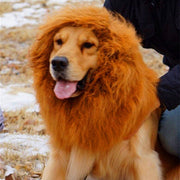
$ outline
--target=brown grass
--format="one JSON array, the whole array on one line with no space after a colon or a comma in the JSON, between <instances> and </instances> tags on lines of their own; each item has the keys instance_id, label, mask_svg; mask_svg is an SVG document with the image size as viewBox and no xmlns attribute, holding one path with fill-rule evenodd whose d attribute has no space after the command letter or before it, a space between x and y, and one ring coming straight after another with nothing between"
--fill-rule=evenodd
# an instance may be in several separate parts
<instances>
[{"instance_id":1,"label":"brown grass","mask_svg":"<svg viewBox=\"0 0 180 180\"><path fill-rule=\"evenodd\" d=\"M0 80L2 84L9 83L22 83L27 82L28 78L29 80L31 76L31 71L28 64L27 56L29 47L33 40L36 33L36 28L31 28L24 26L25 27L12 28L8 29L4 29L0 31L1 36L0 53L0 71L2 71L6 70L6 73L2 73L1 76ZM19 61L19 63L18 64L14 61Z\"/></svg>"},{"instance_id":2,"label":"brown grass","mask_svg":"<svg viewBox=\"0 0 180 180\"><path fill-rule=\"evenodd\" d=\"M7 13L12 11L12 3L6 2L1 2L0 7L0 15L4 14L2 13Z\"/></svg>"},{"instance_id":3,"label":"brown grass","mask_svg":"<svg viewBox=\"0 0 180 180\"><path fill-rule=\"evenodd\" d=\"M36 27L32 28L34 27L29 27L23 26L25 27L19 27L7 29L0 30L0 33L4 36L1 36L1 40L3 41L7 41L8 38L9 41L13 41L18 43L22 43L26 42L27 43L31 41L33 40L31 39L34 39L36 32Z\"/></svg>"},{"instance_id":4,"label":"brown grass","mask_svg":"<svg viewBox=\"0 0 180 180\"><path fill-rule=\"evenodd\" d=\"M23 110L14 111L4 112L4 116L6 120L5 123L4 133L5 132L12 133L16 132L24 134L43 135L45 134L45 128L42 121L41 116L38 112L27 112L25 109Z\"/></svg>"},{"instance_id":5,"label":"brown grass","mask_svg":"<svg viewBox=\"0 0 180 180\"><path fill-rule=\"evenodd\" d=\"M14 150L13 154L11 151L11 146L9 146L9 151L8 149L5 153L5 156L1 159L3 162L3 164L1 164L2 167L0 171L0 178L4 178L4 168L3 168L5 164L9 164L12 167L16 169L16 173L13 174L16 180L33 180L34 178L38 178L35 180L37 180L41 177L42 171L44 167L45 162L47 161L47 157L38 155L32 156L28 159L22 159L22 158L18 152L18 150ZM4 146L7 148L8 148L5 143L3 146Z\"/></svg>"}]
</instances>

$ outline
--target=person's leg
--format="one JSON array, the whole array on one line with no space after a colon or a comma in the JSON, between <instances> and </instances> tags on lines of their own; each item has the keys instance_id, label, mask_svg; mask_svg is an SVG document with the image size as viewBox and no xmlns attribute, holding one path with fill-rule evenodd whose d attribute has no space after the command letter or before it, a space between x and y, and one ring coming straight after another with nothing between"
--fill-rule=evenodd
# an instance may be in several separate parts
<instances>
[{"instance_id":1,"label":"person's leg","mask_svg":"<svg viewBox=\"0 0 180 180\"><path fill-rule=\"evenodd\" d=\"M177 156L179 159L180 157L180 104L178 107L173 110L169 111L167 110L163 113L161 121L160 120L159 135L160 141L165 150L171 154Z\"/></svg>"}]
</instances>

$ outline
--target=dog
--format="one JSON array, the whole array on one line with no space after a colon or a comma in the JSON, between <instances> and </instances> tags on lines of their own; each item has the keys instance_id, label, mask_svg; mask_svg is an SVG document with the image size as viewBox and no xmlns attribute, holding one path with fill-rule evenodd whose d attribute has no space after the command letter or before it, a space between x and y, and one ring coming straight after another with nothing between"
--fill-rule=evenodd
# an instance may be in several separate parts
<instances>
[{"instance_id":1,"label":"dog","mask_svg":"<svg viewBox=\"0 0 180 180\"><path fill-rule=\"evenodd\" d=\"M179 169L173 170L178 165L173 160L164 171L162 169L163 163L155 149L157 139L158 123L160 115L159 102L156 89L158 81L158 78L155 72L147 67L143 61L139 48L140 44L140 39L136 34L134 27L119 15L110 13L104 8L88 6L65 7L48 18L44 24L40 27L36 40L30 50L29 56L34 78L34 86L36 93L36 98L40 105L40 111L45 122L47 132L50 136L51 151L49 160L43 174L42 180L81 180L90 178L104 180L160 180L169 178L175 180L179 178Z\"/></svg>"}]
</instances>

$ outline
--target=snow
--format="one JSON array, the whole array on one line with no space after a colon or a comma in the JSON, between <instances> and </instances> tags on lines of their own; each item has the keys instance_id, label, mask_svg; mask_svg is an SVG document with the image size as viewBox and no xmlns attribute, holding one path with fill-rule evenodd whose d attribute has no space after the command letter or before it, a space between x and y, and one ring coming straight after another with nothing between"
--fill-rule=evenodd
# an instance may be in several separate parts
<instances>
[{"instance_id":1,"label":"snow","mask_svg":"<svg viewBox=\"0 0 180 180\"><path fill-rule=\"evenodd\" d=\"M14 11L2 14L0 18L0 29L5 28L19 27L25 25L29 24L32 25L41 23L40 20L35 19L43 16L47 13L47 9L46 9L42 6L40 4L36 5L31 5L28 1L26 2L19 2L19 0L1 0L1 2L10 2L14 4L12 6ZM70 2L67 0L48 0L46 3L47 6L52 5L56 5L55 8L56 9L63 5L64 4ZM92 0L85 0L83 1L90 2L94 0ZM71 0L71 2L77 2L77 0Z\"/></svg>"},{"instance_id":2,"label":"snow","mask_svg":"<svg viewBox=\"0 0 180 180\"><path fill-rule=\"evenodd\" d=\"M54 4L63 4L67 2L67 0L49 0L47 3L47 5Z\"/></svg>"},{"instance_id":3,"label":"snow","mask_svg":"<svg viewBox=\"0 0 180 180\"><path fill-rule=\"evenodd\" d=\"M35 156L39 154L46 156L47 156L48 152L49 152L48 141L48 136L31 135L23 134L15 134L3 133L5 134L0 134L0 147L3 147L1 148L0 149L0 154L3 155L3 153L4 153L9 150L8 147L11 147L11 152L18 155L18 156L23 158L24 159L30 157Z\"/></svg>"},{"instance_id":4,"label":"snow","mask_svg":"<svg viewBox=\"0 0 180 180\"><path fill-rule=\"evenodd\" d=\"M25 18L26 14L26 12L24 15L24 12L13 12L9 13L4 13L0 19L0 24L1 28L5 28L3 27L7 28L16 27L22 26L26 24L36 24L36 21L32 19L27 19Z\"/></svg>"},{"instance_id":5,"label":"snow","mask_svg":"<svg viewBox=\"0 0 180 180\"><path fill-rule=\"evenodd\" d=\"M19 2L21 0L1 0L0 2L10 2L14 3L15 2Z\"/></svg>"},{"instance_id":6,"label":"snow","mask_svg":"<svg viewBox=\"0 0 180 180\"><path fill-rule=\"evenodd\" d=\"M11 69L9 68L5 68L7 69L2 69L0 72L0 74L4 75L2 74L6 74L10 73Z\"/></svg>"},{"instance_id":7,"label":"snow","mask_svg":"<svg viewBox=\"0 0 180 180\"><path fill-rule=\"evenodd\" d=\"M41 23L35 18L38 18L42 16L48 11L39 4L35 5L30 5L30 4L26 2L22 3L17 3L17 1L7 1L3 0L2 2L15 2L12 7L13 7L14 11L2 14L2 15L0 18L0 29L5 28L19 27L25 25L30 24L34 25L33 24Z\"/></svg>"},{"instance_id":8,"label":"snow","mask_svg":"<svg viewBox=\"0 0 180 180\"><path fill-rule=\"evenodd\" d=\"M6 156L10 151L11 157L13 156L19 159L24 160L28 159L32 159L33 156L37 156L41 155L42 156L47 157L49 152L49 147L48 145L49 137L47 136L34 135L22 134L13 133L13 134L6 133L2 133L1 135L0 133L0 155L2 156ZM16 172L17 170L8 165L5 165L4 170L5 168L5 176L7 176ZM37 161L36 166L37 166L36 169L39 169L41 172L43 168L43 167L42 163L38 163Z\"/></svg>"},{"instance_id":9,"label":"snow","mask_svg":"<svg viewBox=\"0 0 180 180\"><path fill-rule=\"evenodd\" d=\"M13 9L18 9L26 7L30 5L31 4L24 2L26 3L17 3L13 5Z\"/></svg>"},{"instance_id":10,"label":"snow","mask_svg":"<svg viewBox=\"0 0 180 180\"><path fill-rule=\"evenodd\" d=\"M32 6L29 8L24 8L20 11L13 11L8 13L4 13L0 18L0 28L5 28L18 27L29 24L35 24L40 23L34 18L36 18L38 14L38 18L46 13L46 10L42 8L38 8L40 7L40 5L38 6L34 5L36 6ZM14 4L14 6L16 5L17 7L17 4ZM20 6L20 3L19 4ZM22 3L21 4L22 6Z\"/></svg>"},{"instance_id":11,"label":"snow","mask_svg":"<svg viewBox=\"0 0 180 180\"><path fill-rule=\"evenodd\" d=\"M25 25L29 24L33 25L39 23L41 23L35 19L38 18L46 14L47 12L48 11L39 4L37 5L31 5L27 2L24 2L22 3L17 0L1 0L1 2L10 2L14 3L12 6L14 11L2 14L2 15L0 18L0 29L5 28L19 27ZM63 4L67 2L67 0L49 0L48 2L47 0L47 5L52 4L62 5Z\"/></svg>"},{"instance_id":12,"label":"snow","mask_svg":"<svg viewBox=\"0 0 180 180\"><path fill-rule=\"evenodd\" d=\"M13 59L14 60L8 60L7 64L21 64L21 62L17 60Z\"/></svg>"},{"instance_id":13,"label":"snow","mask_svg":"<svg viewBox=\"0 0 180 180\"><path fill-rule=\"evenodd\" d=\"M0 107L1 107L3 111L14 111L29 107L31 107L31 113L33 110L38 111L38 105L36 103L35 96L33 94L24 92L13 92L13 87L20 87L25 85L20 85L16 84L12 86L13 85L5 86L4 86L0 84Z\"/></svg>"},{"instance_id":14,"label":"snow","mask_svg":"<svg viewBox=\"0 0 180 180\"><path fill-rule=\"evenodd\" d=\"M26 112L39 112L40 110L39 105L37 104L33 104L35 105L32 105L28 108L27 108Z\"/></svg>"},{"instance_id":15,"label":"snow","mask_svg":"<svg viewBox=\"0 0 180 180\"><path fill-rule=\"evenodd\" d=\"M10 166L6 165L5 168L6 169L5 176L9 176L9 175L14 173L15 171L15 169Z\"/></svg>"}]
</instances>

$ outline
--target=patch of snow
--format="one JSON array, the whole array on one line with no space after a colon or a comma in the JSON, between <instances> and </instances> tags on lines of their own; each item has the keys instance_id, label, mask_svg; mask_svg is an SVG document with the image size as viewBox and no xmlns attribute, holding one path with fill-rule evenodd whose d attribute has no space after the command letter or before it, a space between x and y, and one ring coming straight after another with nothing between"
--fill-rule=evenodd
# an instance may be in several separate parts
<instances>
[{"instance_id":1,"label":"patch of snow","mask_svg":"<svg viewBox=\"0 0 180 180\"><path fill-rule=\"evenodd\" d=\"M11 152L18 155L24 159L30 157L35 156L39 154L45 156L49 153L49 149L48 142L49 137L47 136L32 135L22 134L12 134L7 133L3 134L0 134L0 153L3 155L7 150L8 152L8 147L12 147L11 150Z\"/></svg>"},{"instance_id":2,"label":"patch of snow","mask_svg":"<svg viewBox=\"0 0 180 180\"><path fill-rule=\"evenodd\" d=\"M32 17L36 18L41 19L41 17L45 15L47 12L47 10L43 8L39 5L35 5L30 8L29 9L33 8L34 10L33 15L32 13ZM37 23L40 23L40 19L38 22L36 19Z\"/></svg>"},{"instance_id":3,"label":"patch of snow","mask_svg":"<svg viewBox=\"0 0 180 180\"><path fill-rule=\"evenodd\" d=\"M84 0L84 2L94 2L94 0ZM77 0L72 0L72 2L77 2Z\"/></svg>"},{"instance_id":4,"label":"patch of snow","mask_svg":"<svg viewBox=\"0 0 180 180\"><path fill-rule=\"evenodd\" d=\"M26 110L26 112L39 112L40 110L39 106L40 105L37 104L33 105Z\"/></svg>"},{"instance_id":5,"label":"patch of snow","mask_svg":"<svg viewBox=\"0 0 180 180\"><path fill-rule=\"evenodd\" d=\"M14 2L12 3L16 2L19 2L21 0L1 0L0 2Z\"/></svg>"},{"instance_id":6,"label":"patch of snow","mask_svg":"<svg viewBox=\"0 0 180 180\"><path fill-rule=\"evenodd\" d=\"M5 176L6 177L14 173L16 170L10 166L6 165L5 168L6 169Z\"/></svg>"},{"instance_id":7,"label":"patch of snow","mask_svg":"<svg viewBox=\"0 0 180 180\"><path fill-rule=\"evenodd\" d=\"M85 2L94 2L94 0L82 0ZM76 3L78 1L76 0L72 0L70 1ZM81 2L80 0L79 2Z\"/></svg>"},{"instance_id":8,"label":"patch of snow","mask_svg":"<svg viewBox=\"0 0 180 180\"><path fill-rule=\"evenodd\" d=\"M72 3L76 3L79 1L75 0L70 0L72 1L64 0L48 0L47 3L47 5L61 5L67 3L74 2ZM82 1L87 2L92 2L95 0L83 0L78 2L84 2Z\"/></svg>"},{"instance_id":9,"label":"patch of snow","mask_svg":"<svg viewBox=\"0 0 180 180\"><path fill-rule=\"evenodd\" d=\"M6 28L17 27L22 26L26 24L35 24L38 22L34 21L36 20L30 19L25 18L26 15L22 12L12 12L10 13L4 13L0 19L0 24L1 28Z\"/></svg>"},{"instance_id":10,"label":"patch of snow","mask_svg":"<svg viewBox=\"0 0 180 180\"><path fill-rule=\"evenodd\" d=\"M6 88L19 87L26 87L28 85L24 83L20 84L11 84L7 86L6 87Z\"/></svg>"},{"instance_id":11,"label":"patch of snow","mask_svg":"<svg viewBox=\"0 0 180 180\"><path fill-rule=\"evenodd\" d=\"M29 24L35 24L39 23L36 19L32 19L39 17L39 18L47 12L44 8L40 7L40 5L34 5L36 6L32 6L29 8L23 8L22 11L15 11L7 13L4 13L0 18L0 28L5 28L18 27Z\"/></svg>"},{"instance_id":12,"label":"patch of snow","mask_svg":"<svg viewBox=\"0 0 180 180\"><path fill-rule=\"evenodd\" d=\"M13 9L17 10L15 11L14 11L2 14L0 18L0 28L7 28L18 27L29 24L29 25L33 25L41 23L37 18L41 20L42 19L41 17L45 15L46 12L47 14L47 9L43 8L42 5L38 4L34 5L30 5L28 2L28 0L25 1L27 2L19 3L18 4L19 0L1 0L1 2L12 2L13 6ZM63 4L73 2L77 2L77 0L70 0L72 1L64 0L48 0L46 3L47 6L52 5L54 5L54 9L58 9ZM94 0L82 0L85 2L91 2ZM19 10L20 8L20 11L16 11ZM21 9L22 7L22 11Z\"/></svg>"},{"instance_id":13,"label":"patch of snow","mask_svg":"<svg viewBox=\"0 0 180 180\"><path fill-rule=\"evenodd\" d=\"M39 4L38 4L31 6L31 7L36 9L41 8L43 7Z\"/></svg>"},{"instance_id":14,"label":"patch of snow","mask_svg":"<svg viewBox=\"0 0 180 180\"><path fill-rule=\"evenodd\" d=\"M2 69L0 72L0 74L4 75L2 74L6 74L10 73L11 69L9 68L5 68L7 69Z\"/></svg>"},{"instance_id":15,"label":"patch of snow","mask_svg":"<svg viewBox=\"0 0 180 180\"><path fill-rule=\"evenodd\" d=\"M5 64L21 64L21 62L17 60L13 59L12 61L11 59L6 61L8 62Z\"/></svg>"},{"instance_id":16,"label":"patch of snow","mask_svg":"<svg viewBox=\"0 0 180 180\"><path fill-rule=\"evenodd\" d=\"M0 105L3 111L13 111L20 110L20 109L34 105L35 105L36 102L35 97L33 94L22 92L18 92L13 94L12 91L12 86L0 86Z\"/></svg>"},{"instance_id":17,"label":"patch of snow","mask_svg":"<svg viewBox=\"0 0 180 180\"><path fill-rule=\"evenodd\" d=\"M48 0L47 3L47 5L56 4L63 4L67 2L67 0Z\"/></svg>"},{"instance_id":18,"label":"patch of snow","mask_svg":"<svg viewBox=\"0 0 180 180\"><path fill-rule=\"evenodd\" d=\"M13 9L18 9L23 8L29 6L30 6L30 4L25 2L23 3L17 3L13 4Z\"/></svg>"}]
</instances>

